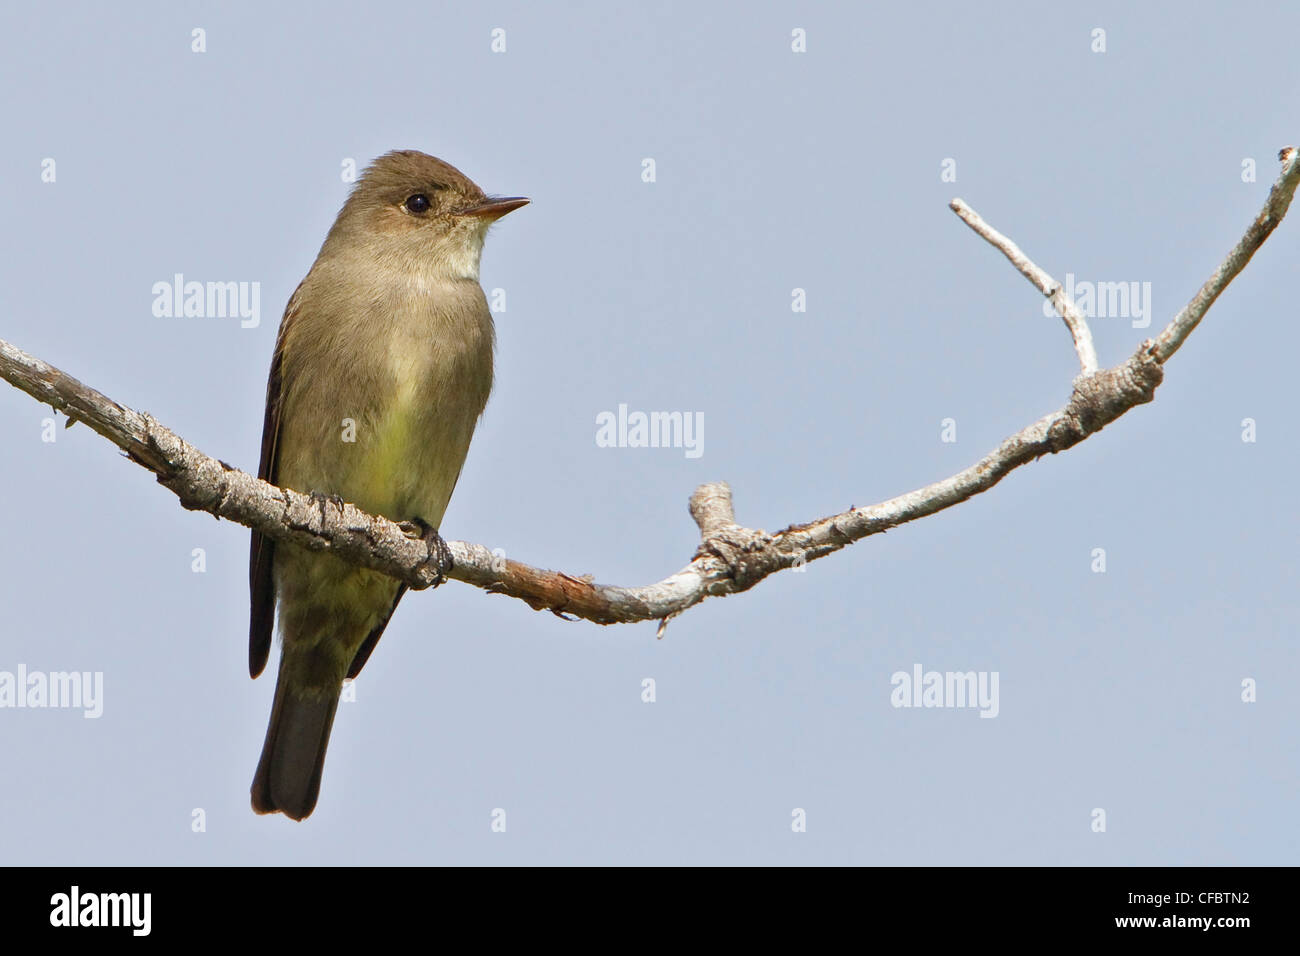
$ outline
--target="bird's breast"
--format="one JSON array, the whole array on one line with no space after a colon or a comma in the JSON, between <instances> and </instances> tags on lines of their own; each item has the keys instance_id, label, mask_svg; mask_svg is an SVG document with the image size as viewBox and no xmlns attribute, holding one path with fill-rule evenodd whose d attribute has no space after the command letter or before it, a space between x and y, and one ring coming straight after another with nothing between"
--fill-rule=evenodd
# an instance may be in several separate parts
<instances>
[{"instance_id":1,"label":"bird's breast","mask_svg":"<svg viewBox=\"0 0 1300 956\"><path fill-rule=\"evenodd\" d=\"M294 378L282 428L282 461L292 473L298 490L338 494L360 507L399 521L418 517L437 527L455 485L491 387L493 341L491 317L481 290L474 282L452 282L445 288L413 292L408 286L352 310L312 342L304 342L307 361L285 370ZM308 374L314 366L331 370L325 374Z\"/></svg>"}]
</instances>

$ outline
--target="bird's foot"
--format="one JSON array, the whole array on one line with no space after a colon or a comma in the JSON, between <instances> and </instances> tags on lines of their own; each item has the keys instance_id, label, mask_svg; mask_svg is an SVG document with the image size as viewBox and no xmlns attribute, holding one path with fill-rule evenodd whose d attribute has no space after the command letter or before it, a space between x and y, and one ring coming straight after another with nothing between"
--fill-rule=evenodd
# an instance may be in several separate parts
<instances>
[{"instance_id":1,"label":"bird's foot","mask_svg":"<svg viewBox=\"0 0 1300 956\"><path fill-rule=\"evenodd\" d=\"M453 558L449 547L436 529L419 517L398 524L408 537L424 541L428 550L428 556L423 564L432 565L436 573L436 577L431 586L435 588L445 582L453 566Z\"/></svg>"},{"instance_id":2,"label":"bird's foot","mask_svg":"<svg viewBox=\"0 0 1300 956\"><path fill-rule=\"evenodd\" d=\"M344 509L345 503L342 497L336 493L328 495L318 491L313 491L308 494L311 501L320 511L323 522L326 516L325 511L326 503L333 504L341 516Z\"/></svg>"}]
</instances>

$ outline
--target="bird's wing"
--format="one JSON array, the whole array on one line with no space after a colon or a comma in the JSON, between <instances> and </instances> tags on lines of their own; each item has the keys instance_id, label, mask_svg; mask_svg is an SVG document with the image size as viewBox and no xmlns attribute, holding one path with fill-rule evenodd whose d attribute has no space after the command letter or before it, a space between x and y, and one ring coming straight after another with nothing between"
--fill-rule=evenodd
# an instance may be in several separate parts
<instances>
[{"instance_id":1,"label":"bird's wing","mask_svg":"<svg viewBox=\"0 0 1300 956\"><path fill-rule=\"evenodd\" d=\"M407 585L399 584L393 602L388 613L371 631L354 656L346 675L347 679L355 679L361 671L378 642L402 597L408 589Z\"/></svg>"},{"instance_id":2,"label":"bird's wing","mask_svg":"<svg viewBox=\"0 0 1300 956\"><path fill-rule=\"evenodd\" d=\"M257 677L265 667L271 646L275 604L274 584L272 575L275 541L254 530L251 535L249 580L251 604L249 639L249 671L251 677ZM283 398L282 363L283 347L286 331L297 315L298 298L302 287L301 282L288 303L279 331L268 381L265 413L258 478L278 485L278 448Z\"/></svg>"}]
</instances>

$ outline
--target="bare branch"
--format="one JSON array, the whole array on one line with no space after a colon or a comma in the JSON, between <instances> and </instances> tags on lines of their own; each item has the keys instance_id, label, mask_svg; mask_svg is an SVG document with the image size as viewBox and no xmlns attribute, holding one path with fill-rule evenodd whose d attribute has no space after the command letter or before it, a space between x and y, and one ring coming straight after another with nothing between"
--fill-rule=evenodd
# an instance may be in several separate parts
<instances>
[{"instance_id":1,"label":"bare branch","mask_svg":"<svg viewBox=\"0 0 1300 956\"><path fill-rule=\"evenodd\" d=\"M1078 311L1047 274L957 199L952 206L972 228L1002 251L1046 295L1051 295L1073 335L1084 373L1076 378L1068 404L1006 439L976 464L944 480L870 507L856 508L772 534L736 525L729 487L724 483L702 485L691 498L690 509L702 539L689 564L661 582L633 589L599 585L589 576L576 576L498 559L483 545L449 541L454 563L449 576L489 591L518 598L535 608L606 624L659 619L661 634L667 621L708 597L743 592L774 572L831 554L858 540L952 506L994 486L1009 472L1048 453L1060 452L1087 438L1137 405L1151 401L1163 377L1163 366L1285 215L1300 179L1297 151L1289 147L1281 152L1282 171L1261 213L1215 273L1155 341L1146 340L1129 359L1114 368L1098 371L1087 324L1070 320ZM184 508L206 511L313 550L330 550L344 560L391 575L417 589L433 585L437 574L427 544L406 534L393 521L271 485L199 452L149 416L122 406L45 363L0 340L0 377L114 442L179 497Z\"/></svg>"},{"instance_id":2,"label":"bare branch","mask_svg":"<svg viewBox=\"0 0 1300 956\"><path fill-rule=\"evenodd\" d=\"M949 203L951 209L979 235L1002 252L1015 267L1050 300L1071 334L1080 363L1082 374L1087 375L1097 372L1098 362L1089 326L1075 304L1065 293L1063 287L1025 255L1014 242L990 226L959 197Z\"/></svg>"},{"instance_id":3,"label":"bare branch","mask_svg":"<svg viewBox=\"0 0 1300 956\"><path fill-rule=\"evenodd\" d=\"M1283 164L1281 174L1271 190L1266 204L1242 238L1208 280L1156 339L1154 354L1162 364L1176 352L1225 288L1239 274L1287 213L1300 179L1300 151L1291 145L1279 151L1279 159Z\"/></svg>"},{"instance_id":4,"label":"bare branch","mask_svg":"<svg viewBox=\"0 0 1300 956\"><path fill-rule=\"evenodd\" d=\"M430 558L429 547L421 540L407 537L398 525L381 517L371 516L348 504L342 510L301 493L278 488L202 453L149 416L120 405L68 375L0 339L0 376L45 404L67 413L70 421L80 421L121 448L130 459L155 473L160 483L174 492L187 509L205 511L256 529L270 536L316 550L331 549L345 560L398 577L414 589L429 587L436 579L436 568L422 564Z\"/></svg>"}]
</instances>

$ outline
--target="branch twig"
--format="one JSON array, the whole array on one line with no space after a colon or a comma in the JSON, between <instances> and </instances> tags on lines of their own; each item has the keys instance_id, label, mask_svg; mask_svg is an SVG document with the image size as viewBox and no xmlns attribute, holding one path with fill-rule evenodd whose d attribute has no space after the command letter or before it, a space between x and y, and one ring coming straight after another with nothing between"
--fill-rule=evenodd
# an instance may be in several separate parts
<instances>
[{"instance_id":1,"label":"branch twig","mask_svg":"<svg viewBox=\"0 0 1300 956\"><path fill-rule=\"evenodd\" d=\"M1083 372L1075 381L1068 404L1006 439L976 464L951 477L887 501L770 533L735 524L729 487L723 483L701 485L691 497L690 509L702 536L690 564L658 583L632 589L600 585L591 579L500 560L484 546L456 541L449 543L455 564L449 576L492 592L519 598L535 608L606 624L659 619L661 633L668 620L709 597L743 592L777 571L831 554L858 540L952 506L994 486L1009 472L1048 453L1060 452L1080 442L1137 405L1150 401L1163 377L1163 366L1286 214L1300 179L1300 158L1292 146L1281 151L1282 170L1260 215L1212 276L1155 340L1144 341L1130 358L1114 368L1099 371L1087 323L1050 276L958 199L951 204L960 217L997 248L1056 305L1072 334ZM419 590L433 583L431 556L425 542L408 537L396 523L345 504L341 509L291 490L280 489L201 453L148 415L124 407L55 368L0 340L0 377L110 439L178 496L184 508L205 511L256 529L270 537L337 554L341 559L388 574Z\"/></svg>"},{"instance_id":2,"label":"branch twig","mask_svg":"<svg viewBox=\"0 0 1300 956\"><path fill-rule=\"evenodd\" d=\"M979 235L1002 252L1013 265L1044 295L1048 297L1070 331L1080 363L1082 374L1089 375L1097 372L1098 362L1089 326L1075 304L1064 291L1063 287L1046 272L1030 260L1014 242L990 226L959 197L949 203L951 209Z\"/></svg>"}]
</instances>

